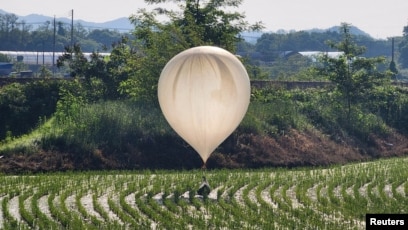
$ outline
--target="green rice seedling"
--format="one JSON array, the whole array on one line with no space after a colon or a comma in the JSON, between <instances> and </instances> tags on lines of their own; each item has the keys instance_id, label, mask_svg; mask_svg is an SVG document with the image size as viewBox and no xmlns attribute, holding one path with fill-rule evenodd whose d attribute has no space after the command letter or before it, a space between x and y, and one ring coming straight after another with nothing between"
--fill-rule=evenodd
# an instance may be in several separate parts
<instances>
[{"instance_id":1,"label":"green rice seedling","mask_svg":"<svg viewBox=\"0 0 408 230\"><path fill-rule=\"evenodd\" d=\"M150 206L149 201L156 202L152 198L137 196L135 201L138 208L140 212L141 212L152 222L160 224L160 215Z\"/></svg>"},{"instance_id":2,"label":"green rice seedling","mask_svg":"<svg viewBox=\"0 0 408 230\"><path fill-rule=\"evenodd\" d=\"M110 210L116 214L120 219L122 222L126 223L126 225L132 228L137 228L138 224L135 220L120 207L113 199L109 198L108 199L108 203Z\"/></svg>"},{"instance_id":3,"label":"green rice seedling","mask_svg":"<svg viewBox=\"0 0 408 230\"><path fill-rule=\"evenodd\" d=\"M119 203L122 209L130 216L136 221L134 222L140 223L144 223L150 226L149 222L145 221L145 218L142 217L140 211L135 209L125 201L125 197L129 195L133 195L133 196L137 197L137 194L132 194L133 190L128 190L121 193L120 194L119 199ZM141 224L140 224L141 228L142 226ZM143 226L145 227L147 227L148 226Z\"/></svg>"},{"instance_id":4,"label":"green rice seedling","mask_svg":"<svg viewBox=\"0 0 408 230\"><path fill-rule=\"evenodd\" d=\"M46 190L42 190L33 194L33 196L31 202L31 206L33 214L37 222L36 221L36 226L37 226L41 229L58 229L58 224L54 221L53 220L48 218L40 209L38 200L42 197L46 195L48 195L47 194Z\"/></svg>"},{"instance_id":5,"label":"green rice seedling","mask_svg":"<svg viewBox=\"0 0 408 230\"><path fill-rule=\"evenodd\" d=\"M168 229L172 228L183 229L321 229L364 229L364 219L367 212L374 211L378 212L405 213L408 207L406 194L408 171L405 157L377 161L324 168L275 169L269 168L254 170L211 170L204 172L200 170L184 171L111 171L73 172L10 176L0 175L0 190L2 222L0 228L9 229L139 229ZM204 199L194 195L204 173L209 181L216 196ZM14 218L9 207L11 198L14 206L17 199L20 217ZM45 198L47 207L39 207ZM189 195L185 199L180 195ZM106 208L101 202L106 202Z\"/></svg>"},{"instance_id":6,"label":"green rice seedling","mask_svg":"<svg viewBox=\"0 0 408 230\"><path fill-rule=\"evenodd\" d=\"M97 226L99 227L103 225L103 222L93 215L92 216L84 206L81 201L81 199L84 195L83 191L79 193L77 193L75 197L75 202L79 212L81 213L82 217L82 219L87 220L89 220L84 222L89 222L89 224L87 225L93 226Z\"/></svg>"},{"instance_id":7,"label":"green rice seedling","mask_svg":"<svg viewBox=\"0 0 408 230\"><path fill-rule=\"evenodd\" d=\"M256 199L256 197L250 197L249 195L250 191L254 189L257 185L257 183L253 180L252 182L248 184L242 192L242 195L245 206L245 209L247 209L247 215L251 217L251 219L247 222L252 225L258 224L262 223L262 218L259 218L261 214L261 211L259 207L260 206Z\"/></svg>"},{"instance_id":8,"label":"green rice seedling","mask_svg":"<svg viewBox=\"0 0 408 230\"><path fill-rule=\"evenodd\" d=\"M56 207L55 203L54 205L55 193L51 193L48 197L48 205L50 209L50 212L53 218L64 227L68 227L69 223L69 219L60 211L59 207Z\"/></svg>"},{"instance_id":9,"label":"green rice seedling","mask_svg":"<svg viewBox=\"0 0 408 230\"><path fill-rule=\"evenodd\" d=\"M34 224L35 219L30 210L26 208L25 203L26 199L28 199L30 195L31 196L33 192L32 189L26 192L18 197L18 201L19 205L18 204L20 214L23 220L27 223L30 228L33 228L35 223Z\"/></svg>"},{"instance_id":10,"label":"green rice seedling","mask_svg":"<svg viewBox=\"0 0 408 230\"><path fill-rule=\"evenodd\" d=\"M9 196L5 196L2 200L2 210L4 221L4 228L7 229L18 229L20 225L16 219L14 218L13 218L8 209L8 204L10 199Z\"/></svg>"}]
</instances>

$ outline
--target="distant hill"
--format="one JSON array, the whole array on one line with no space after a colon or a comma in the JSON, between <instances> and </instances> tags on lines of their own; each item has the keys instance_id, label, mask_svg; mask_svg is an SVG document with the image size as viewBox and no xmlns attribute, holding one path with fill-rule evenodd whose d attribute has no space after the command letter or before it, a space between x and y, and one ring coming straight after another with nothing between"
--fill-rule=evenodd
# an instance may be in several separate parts
<instances>
[{"instance_id":1,"label":"distant hill","mask_svg":"<svg viewBox=\"0 0 408 230\"><path fill-rule=\"evenodd\" d=\"M244 41L254 44L258 41L256 40L261 37L263 33L273 33L284 34L293 32L297 32L294 30L287 30L279 29L281 30L273 31L253 32L244 32L240 35L246 40ZM325 29L320 29L316 28L308 30L303 30L304 31L311 33L315 32L318 33L323 33L327 31L339 32L340 26L335 26ZM372 38L369 34L354 26L351 26L350 29L351 34L358 36L364 36ZM298 30L301 31L303 31L302 30Z\"/></svg>"},{"instance_id":2,"label":"distant hill","mask_svg":"<svg viewBox=\"0 0 408 230\"><path fill-rule=\"evenodd\" d=\"M102 23L90 22L79 19L74 19L74 24L80 23L83 27L93 29L104 29L102 28L111 29L115 29L121 32L129 31L134 29L134 25L131 24L128 18L124 17ZM53 17L36 14L32 14L25 16L18 16L19 21L24 21L35 29L39 26L47 22L47 21L51 22L55 19ZM289 30L291 31L283 30L282 29L275 32L270 31L256 32L243 32L241 35L247 42L255 44L257 40L264 33L289 33L295 31ZM313 32L339 31L339 26L334 26L326 29L322 29L316 28L309 30L304 31ZM354 26L351 26L351 33L355 35L362 35L372 37L367 33ZM71 24L71 18L65 17L56 18L56 20L67 24ZM8 14L10 13L0 9L0 14Z\"/></svg>"},{"instance_id":3,"label":"distant hill","mask_svg":"<svg viewBox=\"0 0 408 230\"><path fill-rule=\"evenodd\" d=\"M93 29L91 28L100 29L115 29L121 32L125 32L134 29L134 26L130 22L128 18L124 17L102 23L90 22L79 19L74 18L74 25L80 23L83 27ZM25 16L21 16L17 15L20 21L25 21L27 25L31 25L34 30L39 26L47 22L47 21L51 22L55 19L53 17L36 14L32 14ZM71 18L65 17L56 18L56 21L65 23L66 24L71 24ZM9 14L11 13L0 9L0 14Z\"/></svg>"},{"instance_id":4,"label":"distant hill","mask_svg":"<svg viewBox=\"0 0 408 230\"><path fill-rule=\"evenodd\" d=\"M350 26L350 32L351 34L359 36L360 35L364 36L371 37L371 35L363 31L357 27L353 26ZM310 32L324 32L328 31L339 32L340 26L334 26L327 29L320 29L314 28L316 29L307 30Z\"/></svg>"}]
</instances>

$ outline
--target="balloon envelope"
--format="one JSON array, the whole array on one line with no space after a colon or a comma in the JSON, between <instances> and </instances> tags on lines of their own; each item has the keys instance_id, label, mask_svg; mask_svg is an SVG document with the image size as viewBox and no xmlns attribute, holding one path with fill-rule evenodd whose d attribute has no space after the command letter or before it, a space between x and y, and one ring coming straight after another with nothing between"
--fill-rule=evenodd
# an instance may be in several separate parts
<instances>
[{"instance_id":1,"label":"balloon envelope","mask_svg":"<svg viewBox=\"0 0 408 230\"><path fill-rule=\"evenodd\" d=\"M247 110L250 99L250 82L245 68L236 56L225 50L217 47L205 46L200 46L186 50L173 57L166 65L162 71L158 84L158 97L160 106L163 113L172 128L188 143L197 151L205 164L210 155L236 128L243 118Z\"/></svg>"}]
</instances>

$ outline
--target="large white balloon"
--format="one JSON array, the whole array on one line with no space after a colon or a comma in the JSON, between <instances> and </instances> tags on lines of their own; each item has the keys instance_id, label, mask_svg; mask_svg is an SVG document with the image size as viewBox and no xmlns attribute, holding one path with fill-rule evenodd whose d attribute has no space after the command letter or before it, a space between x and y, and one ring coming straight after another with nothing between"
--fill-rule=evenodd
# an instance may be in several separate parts
<instances>
[{"instance_id":1,"label":"large white balloon","mask_svg":"<svg viewBox=\"0 0 408 230\"><path fill-rule=\"evenodd\" d=\"M248 75L245 68L236 56L225 50L217 47L207 46L200 46L183 51L171 59L166 65L162 71L158 84L158 97L160 106L165 117L173 129L188 143L198 152L205 164L208 158L211 154L236 128L243 118L247 110L250 99L250 84Z\"/></svg>"}]
</instances>

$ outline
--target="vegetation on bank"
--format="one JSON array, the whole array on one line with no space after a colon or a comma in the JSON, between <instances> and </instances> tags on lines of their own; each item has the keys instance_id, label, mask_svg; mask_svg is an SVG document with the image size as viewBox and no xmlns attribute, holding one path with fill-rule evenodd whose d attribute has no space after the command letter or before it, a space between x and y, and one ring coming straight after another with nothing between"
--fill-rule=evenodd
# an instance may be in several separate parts
<instances>
[{"instance_id":1,"label":"vegetation on bank","mask_svg":"<svg viewBox=\"0 0 408 230\"><path fill-rule=\"evenodd\" d=\"M408 97L405 90L390 86L389 89L378 90L376 97L362 104L353 105L348 112L340 103L342 99L331 89L286 90L277 88L254 90L248 112L238 128L215 152L208 162L208 167L225 167L229 168L248 167L326 165L347 162L347 159L356 161L375 158L383 156L404 155L407 150L403 146L406 140ZM7 137L0 146L0 155L4 156L3 164L14 155L30 156L43 152L45 158L51 158L50 165L56 159L62 170L74 169L131 168L143 169L150 168L199 168L202 163L198 155L169 127L162 114L157 103L148 103L141 101L118 100L98 102L87 104L72 100L69 105L58 104L58 109L51 119L46 119L40 122L34 132L19 138ZM33 168L27 167L26 170L59 170L37 160L33 159L38 165ZM385 103L377 99L390 95L395 99ZM9 171L20 170L2 165L3 169ZM342 159L337 157L342 154L346 155ZM308 136L315 136L303 141Z\"/></svg>"}]
</instances>

